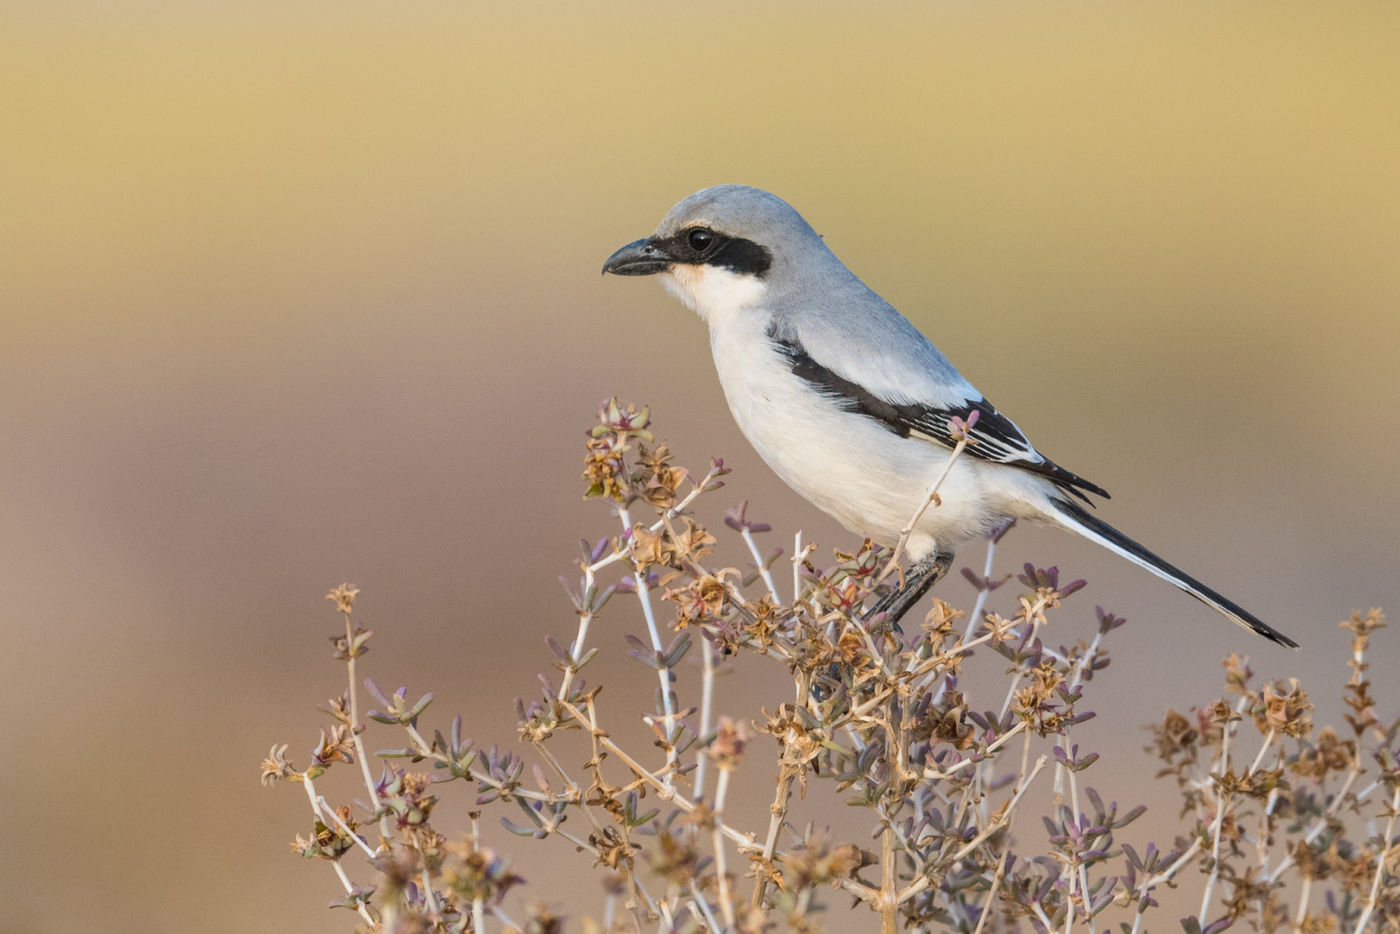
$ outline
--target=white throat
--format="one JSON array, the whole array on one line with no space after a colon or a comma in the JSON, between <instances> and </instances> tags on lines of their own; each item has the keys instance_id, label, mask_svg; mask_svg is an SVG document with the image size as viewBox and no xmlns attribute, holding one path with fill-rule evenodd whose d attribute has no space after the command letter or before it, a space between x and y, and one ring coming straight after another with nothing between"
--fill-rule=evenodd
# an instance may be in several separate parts
<instances>
[{"instance_id":1,"label":"white throat","mask_svg":"<svg viewBox=\"0 0 1400 934\"><path fill-rule=\"evenodd\" d=\"M707 265L685 265L677 264L658 276L667 289L701 317L710 327L719 327L729 322L742 310L759 304L766 291L766 284L755 275L738 273L726 268Z\"/></svg>"}]
</instances>

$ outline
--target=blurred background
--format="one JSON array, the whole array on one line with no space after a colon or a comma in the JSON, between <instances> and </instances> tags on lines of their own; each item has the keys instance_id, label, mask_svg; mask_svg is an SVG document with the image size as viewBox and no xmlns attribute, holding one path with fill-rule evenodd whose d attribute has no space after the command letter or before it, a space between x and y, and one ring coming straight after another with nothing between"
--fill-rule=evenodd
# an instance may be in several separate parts
<instances>
[{"instance_id":1,"label":"blurred background","mask_svg":"<svg viewBox=\"0 0 1400 934\"><path fill-rule=\"evenodd\" d=\"M1101 514L1304 643L1299 654L1270 646L1110 554L1051 533L1017 529L998 553L1003 571L1032 560L1091 582L1054 622L1058 641L1090 637L1096 602L1130 618L1091 702L1095 748L1115 753L1092 779L1175 816L1176 802L1142 783L1146 722L1220 695L1222 655L1244 651L1262 677L1302 676L1329 722L1340 719L1347 643L1336 622L1374 604L1395 610L1400 309L1400 10L1393 5L917 3L829 4L125 3L10 0L0 12L0 595L3 785L9 844L0 851L0 932L350 930L352 916L323 907L338 891L329 869L292 858L286 843L310 824L300 789L259 787L258 762L275 741L302 765L345 672L328 655L338 620L324 592L346 579L362 587L358 615L377 634L363 672L385 686L437 692L436 726L460 709L482 743L514 741L512 701L549 665L544 636L570 637L575 616L556 578L573 575L578 539L616 533L606 505L581 501L581 442L603 397L651 404L659 433L699 473L714 454L736 470L702 520L741 500L776 529L766 544L790 550L795 529L829 550L857 542L769 475L729 420L700 322L651 282L599 277L602 260L694 189L726 181L764 186L793 202L850 266L919 325L1048 455L1115 494ZM556 881L587 867L565 846L520 865L562 911L597 914L594 890L570 904ZM785 676L729 693L739 717L786 697ZM640 623L633 607L614 605L595 642L615 654ZM608 672L649 698L650 675L625 659ZM1379 636L1377 668L1400 662L1400 637ZM942 596L970 606L971 587L950 578ZM765 801L772 782L758 757L751 777ZM1387 679L1377 690L1389 716L1400 700Z\"/></svg>"}]
</instances>

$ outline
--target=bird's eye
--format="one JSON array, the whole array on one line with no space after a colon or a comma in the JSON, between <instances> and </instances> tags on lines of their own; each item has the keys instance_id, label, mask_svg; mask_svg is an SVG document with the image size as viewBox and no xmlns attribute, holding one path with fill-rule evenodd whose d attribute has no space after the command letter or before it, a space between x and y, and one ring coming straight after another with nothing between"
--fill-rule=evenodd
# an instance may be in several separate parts
<instances>
[{"instance_id":1,"label":"bird's eye","mask_svg":"<svg viewBox=\"0 0 1400 934\"><path fill-rule=\"evenodd\" d=\"M710 230L703 228L692 228L686 235L689 246L698 253L703 253L715 243L716 235Z\"/></svg>"}]
</instances>

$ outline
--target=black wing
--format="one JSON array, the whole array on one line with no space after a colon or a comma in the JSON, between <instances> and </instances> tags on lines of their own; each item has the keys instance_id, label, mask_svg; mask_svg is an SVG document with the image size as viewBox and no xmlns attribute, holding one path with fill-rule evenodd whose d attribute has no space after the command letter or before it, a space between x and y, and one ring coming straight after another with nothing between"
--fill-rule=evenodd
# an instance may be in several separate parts
<instances>
[{"instance_id":1,"label":"black wing","mask_svg":"<svg viewBox=\"0 0 1400 934\"><path fill-rule=\"evenodd\" d=\"M847 410L870 417L902 437L915 435L933 440L950 448L957 445L948 423L955 416L966 422L974 411L978 419L969 433L974 442L965 448L965 453L980 459L1015 466L1048 478L1063 490L1090 504L1086 492L1109 498L1105 490L1050 461L1036 450L1018 427L983 398L967 400L953 406L938 406L920 403L893 403L881 398L858 384L846 379L812 358L798 340L780 336L776 329L769 329L769 336L780 353L786 358L793 373Z\"/></svg>"}]
</instances>

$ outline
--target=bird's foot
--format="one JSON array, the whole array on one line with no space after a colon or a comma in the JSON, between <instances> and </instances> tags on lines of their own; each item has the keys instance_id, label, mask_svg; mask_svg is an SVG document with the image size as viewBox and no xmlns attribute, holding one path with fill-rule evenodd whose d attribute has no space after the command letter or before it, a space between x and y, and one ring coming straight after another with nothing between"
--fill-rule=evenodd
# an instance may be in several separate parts
<instances>
[{"instance_id":1,"label":"bird's foot","mask_svg":"<svg viewBox=\"0 0 1400 934\"><path fill-rule=\"evenodd\" d=\"M899 586L894 587L861 616L862 622L868 622L882 613L886 613L888 622L900 632L899 621L950 569L954 555L950 552L932 554L916 562L905 572L901 574Z\"/></svg>"}]
</instances>

